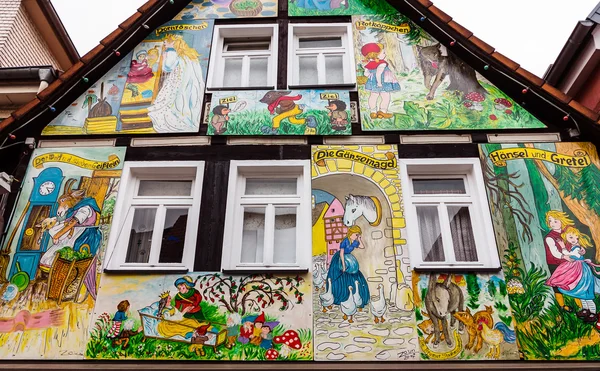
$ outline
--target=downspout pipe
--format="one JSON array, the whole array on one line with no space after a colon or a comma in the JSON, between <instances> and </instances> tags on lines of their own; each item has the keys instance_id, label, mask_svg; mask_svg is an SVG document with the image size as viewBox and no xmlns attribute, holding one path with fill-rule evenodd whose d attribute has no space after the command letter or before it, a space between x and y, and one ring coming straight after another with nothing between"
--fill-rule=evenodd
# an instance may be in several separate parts
<instances>
[{"instance_id":1,"label":"downspout pipe","mask_svg":"<svg viewBox=\"0 0 600 371\"><path fill-rule=\"evenodd\" d=\"M555 62L548 70L544 76L544 80L549 84L553 86L558 86L563 76L566 69L570 66L572 61L579 51L581 46L587 37L592 31L596 23L589 20L579 21L565 45L561 51Z\"/></svg>"},{"instance_id":2,"label":"downspout pipe","mask_svg":"<svg viewBox=\"0 0 600 371\"><path fill-rule=\"evenodd\" d=\"M14 81L39 81L40 83L37 93L41 92L43 90L58 77L58 73L56 69L51 66L39 66L35 67L28 67L6 68L0 68L0 83L4 83Z\"/></svg>"}]
</instances>

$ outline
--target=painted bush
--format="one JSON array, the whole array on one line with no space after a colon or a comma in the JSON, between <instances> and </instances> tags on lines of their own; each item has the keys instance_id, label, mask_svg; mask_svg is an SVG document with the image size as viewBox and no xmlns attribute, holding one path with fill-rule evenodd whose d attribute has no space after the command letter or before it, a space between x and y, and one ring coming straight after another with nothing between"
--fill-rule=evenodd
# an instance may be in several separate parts
<instances>
[{"instance_id":1,"label":"painted bush","mask_svg":"<svg viewBox=\"0 0 600 371\"><path fill-rule=\"evenodd\" d=\"M14 216L10 223L6 241L0 253L0 358L5 359L71 359L82 358L94 304L96 300L104 250L111 225L113 208L117 195L125 148L35 149L15 209Z\"/></svg>"},{"instance_id":2,"label":"painted bush","mask_svg":"<svg viewBox=\"0 0 600 371\"><path fill-rule=\"evenodd\" d=\"M480 146L486 184L512 310L517 324L517 332L520 349L527 360L550 359L598 359L600 347L600 324L596 308L598 276L596 264L600 262L598 244L600 240L599 205L600 163L595 147L588 143L549 143L508 145L490 144Z\"/></svg>"},{"instance_id":3,"label":"painted bush","mask_svg":"<svg viewBox=\"0 0 600 371\"><path fill-rule=\"evenodd\" d=\"M407 17L401 14L353 16L355 53L357 64L357 75L362 127L365 131L388 130L415 130L466 129L471 130L525 128L541 128L545 126L450 51L417 26Z\"/></svg>"},{"instance_id":4,"label":"painted bush","mask_svg":"<svg viewBox=\"0 0 600 371\"><path fill-rule=\"evenodd\" d=\"M350 99L348 91L328 91L324 90L294 91L225 91L213 93L210 112L208 114L208 135L351 135Z\"/></svg>"},{"instance_id":5,"label":"painted bush","mask_svg":"<svg viewBox=\"0 0 600 371\"><path fill-rule=\"evenodd\" d=\"M278 0L192 0L179 15L175 17L175 20L210 19L220 19L266 17L273 17L277 16L278 8Z\"/></svg>"},{"instance_id":6,"label":"painted bush","mask_svg":"<svg viewBox=\"0 0 600 371\"><path fill-rule=\"evenodd\" d=\"M313 213L313 304L315 339L315 359L337 361L412 360L417 359L418 348L414 317L408 255L402 233L404 222L400 199L401 187L394 145L375 146L313 146L312 183Z\"/></svg>"},{"instance_id":7,"label":"painted bush","mask_svg":"<svg viewBox=\"0 0 600 371\"><path fill-rule=\"evenodd\" d=\"M217 273L191 273L185 276L171 275L155 275L133 276L106 275L94 315L94 325L90 333L86 351L86 359L167 359L190 360L312 360L312 322L310 316L310 300L306 278L301 276L276 276L257 274L246 276L230 276Z\"/></svg>"},{"instance_id":8,"label":"painted bush","mask_svg":"<svg viewBox=\"0 0 600 371\"><path fill-rule=\"evenodd\" d=\"M377 0L289 0L288 5L288 11L290 16L320 16L343 15L378 14L387 14L394 13L397 11L385 1Z\"/></svg>"},{"instance_id":9,"label":"painted bush","mask_svg":"<svg viewBox=\"0 0 600 371\"><path fill-rule=\"evenodd\" d=\"M170 21L155 30L129 54L98 81L91 85L89 89L50 123L43 131L43 135L73 135L130 133L135 134L150 134L180 132L198 132L201 116L212 33L214 20L183 19Z\"/></svg>"},{"instance_id":10,"label":"painted bush","mask_svg":"<svg viewBox=\"0 0 600 371\"><path fill-rule=\"evenodd\" d=\"M422 360L443 360L456 359L465 360L506 359L520 359L516 340L515 328L508 301L506 282L501 275L466 274L415 274L414 297L416 307L416 315L421 355Z\"/></svg>"}]
</instances>

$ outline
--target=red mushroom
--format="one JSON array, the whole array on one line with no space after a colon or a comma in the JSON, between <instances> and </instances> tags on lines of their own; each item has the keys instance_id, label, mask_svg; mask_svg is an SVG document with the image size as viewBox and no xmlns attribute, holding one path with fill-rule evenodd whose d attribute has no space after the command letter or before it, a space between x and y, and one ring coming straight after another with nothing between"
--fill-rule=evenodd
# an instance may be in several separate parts
<instances>
[{"instance_id":1,"label":"red mushroom","mask_svg":"<svg viewBox=\"0 0 600 371\"><path fill-rule=\"evenodd\" d=\"M279 354L280 353L276 350L272 348L268 350L267 351L265 356L267 360L275 360L278 358Z\"/></svg>"},{"instance_id":2,"label":"red mushroom","mask_svg":"<svg viewBox=\"0 0 600 371\"><path fill-rule=\"evenodd\" d=\"M277 336L272 340L276 344L282 344L281 353L282 357L287 357L292 350L298 350L302 348L302 344L300 340L297 332L293 330L288 330L281 336Z\"/></svg>"},{"instance_id":3,"label":"red mushroom","mask_svg":"<svg viewBox=\"0 0 600 371\"><path fill-rule=\"evenodd\" d=\"M480 111L484 110L483 109L483 107L481 103L485 100L485 98L481 93L477 92L471 92L467 94L466 94L464 98L472 104L472 106L465 106L470 109Z\"/></svg>"},{"instance_id":4,"label":"red mushroom","mask_svg":"<svg viewBox=\"0 0 600 371\"><path fill-rule=\"evenodd\" d=\"M505 113L511 115L513 113L512 110L508 109L507 110L506 108Z\"/></svg>"},{"instance_id":5,"label":"red mushroom","mask_svg":"<svg viewBox=\"0 0 600 371\"><path fill-rule=\"evenodd\" d=\"M494 100L494 101L496 109L501 110L510 109L513 105L510 101L504 98L498 98Z\"/></svg>"},{"instance_id":6,"label":"red mushroom","mask_svg":"<svg viewBox=\"0 0 600 371\"><path fill-rule=\"evenodd\" d=\"M468 108L472 107L473 104L469 101L467 101L463 103L464 106Z\"/></svg>"},{"instance_id":7,"label":"red mushroom","mask_svg":"<svg viewBox=\"0 0 600 371\"><path fill-rule=\"evenodd\" d=\"M493 121L497 120L497 116L493 114L492 114L488 117Z\"/></svg>"}]
</instances>

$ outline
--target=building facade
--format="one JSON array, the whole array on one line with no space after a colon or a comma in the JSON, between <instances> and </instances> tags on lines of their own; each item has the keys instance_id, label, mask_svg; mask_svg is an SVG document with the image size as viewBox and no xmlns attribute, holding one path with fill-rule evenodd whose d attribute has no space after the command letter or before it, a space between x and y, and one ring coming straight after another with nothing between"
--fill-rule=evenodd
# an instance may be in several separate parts
<instances>
[{"instance_id":1,"label":"building facade","mask_svg":"<svg viewBox=\"0 0 600 371\"><path fill-rule=\"evenodd\" d=\"M211 1L150 1L36 98L0 124L2 171L15 178L8 193L0 261L0 359L25 362L42 359L55 367L80 367L110 361L212 361L202 368L233 361L253 361L238 367L281 368L275 361L304 361L318 367L346 367L343 362L380 362L377 367L402 367L402 361L432 367L461 368L461 363L439 364L444 361L488 362L481 367L500 367L493 360L525 365L527 361L598 361L600 321L596 304L600 250L599 196L598 115L504 57L427 1L315 0L215 0Z\"/></svg>"}]
</instances>

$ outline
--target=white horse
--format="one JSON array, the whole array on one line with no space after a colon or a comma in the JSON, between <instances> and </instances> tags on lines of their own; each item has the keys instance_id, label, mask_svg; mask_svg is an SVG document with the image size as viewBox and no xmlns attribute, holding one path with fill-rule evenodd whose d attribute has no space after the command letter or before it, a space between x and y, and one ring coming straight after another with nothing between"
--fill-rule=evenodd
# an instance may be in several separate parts
<instances>
[{"instance_id":1,"label":"white horse","mask_svg":"<svg viewBox=\"0 0 600 371\"><path fill-rule=\"evenodd\" d=\"M345 211L343 219L344 224L348 227L352 226L360 216L364 216L371 226L377 226L380 224L382 217L382 210L380 201L375 196L363 196L350 194L345 197L346 201L345 207Z\"/></svg>"}]
</instances>

